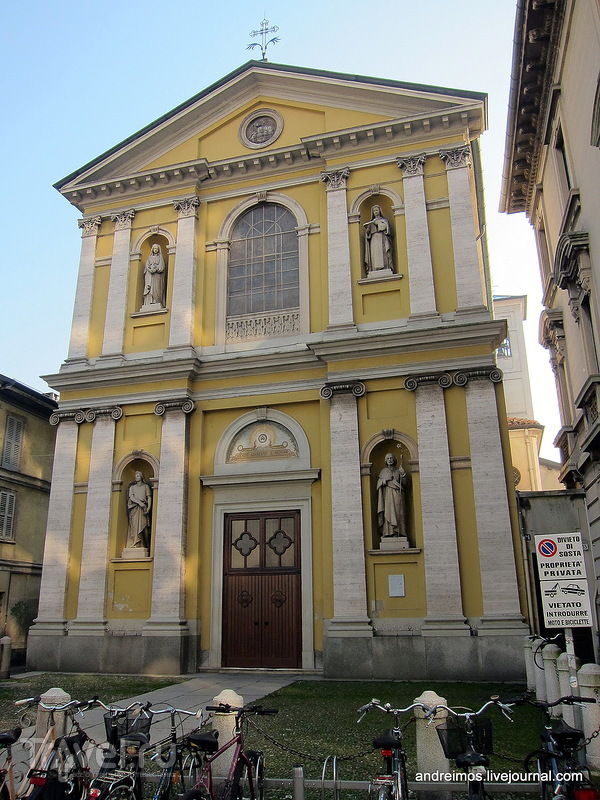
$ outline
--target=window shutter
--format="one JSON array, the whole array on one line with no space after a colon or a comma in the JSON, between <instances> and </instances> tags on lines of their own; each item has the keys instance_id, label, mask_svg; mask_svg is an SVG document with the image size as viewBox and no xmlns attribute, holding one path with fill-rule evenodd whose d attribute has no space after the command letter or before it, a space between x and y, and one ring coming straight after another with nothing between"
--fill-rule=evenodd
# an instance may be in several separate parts
<instances>
[{"instance_id":1,"label":"window shutter","mask_svg":"<svg viewBox=\"0 0 600 800\"><path fill-rule=\"evenodd\" d=\"M16 499L16 495L11 492L0 490L0 537L5 538L13 538L13 527Z\"/></svg>"},{"instance_id":2,"label":"window shutter","mask_svg":"<svg viewBox=\"0 0 600 800\"><path fill-rule=\"evenodd\" d=\"M20 457L24 426L24 421L20 418L8 415L7 418L2 464L4 468L15 470L19 468Z\"/></svg>"}]
</instances>

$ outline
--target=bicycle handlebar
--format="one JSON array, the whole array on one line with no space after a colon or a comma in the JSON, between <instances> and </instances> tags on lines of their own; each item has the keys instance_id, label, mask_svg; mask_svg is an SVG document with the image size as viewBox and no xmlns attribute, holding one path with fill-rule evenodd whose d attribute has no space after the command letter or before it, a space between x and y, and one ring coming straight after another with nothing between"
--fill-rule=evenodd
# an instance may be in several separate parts
<instances>
[{"instance_id":1,"label":"bicycle handlebar","mask_svg":"<svg viewBox=\"0 0 600 800\"><path fill-rule=\"evenodd\" d=\"M151 715L170 714L182 714L190 716L194 716L198 718L198 719L202 719L203 715L202 709L200 708L196 711L191 711L184 709L180 709L173 706L167 706L166 708L160 709L153 708L148 710Z\"/></svg>"},{"instance_id":2,"label":"bicycle handlebar","mask_svg":"<svg viewBox=\"0 0 600 800\"><path fill-rule=\"evenodd\" d=\"M59 711L74 708L78 711L89 707L98 701L97 698L82 702L77 700L72 700L67 703L60 705L50 705L42 702L40 695L35 697L14 701L14 705L19 706L36 704L40 706L45 710L52 711Z\"/></svg>"},{"instance_id":3,"label":"bicycle handlebar","mask_svg":"<svg viewBox=\"0 0 600 800\"><path fill-rule=\"evenodd\" d=\"M235 713L238 715L254 713L261 715L273 715L278 713L278 709L266 708L260 705L254 705L239 707L224 703L220 703L219 705L207 705L205 710L220 713Z\"/></svg>"},{"instance_id":4,"label":"bicycle handlebar","mask_svg":"<svg viewBox=\"0 0 600 800\"><path fill-rule=\"evenodd\" d=\"M585 697L570 695L562 697L553 702L534 700L525 694L516 698L507 699L504 703L511 705L521 705L528 704L538 708L547 709L554 707L561 704L569 705L573 705L580 702L585 703L596 703L596 697Z\"/></svg>"},{"instance_id":5,"label":"bicycle handlebar","mask_svg":"<svg viewBox=\"0 0 600 800\"><path fill-rule=\"evenodd\" d=\"M454 709L443 704L439 704L432 707L428 707L428 712L427 716L431 718L430 722L439 710L444 710L456 717L462 717L466 718L480 715L491 706L495 706L499 707L504 715L509 719L511 719L512 710L508 704L500 701L497 696L492 696L478 711L474 711L467 709L463 712L459 712Z\"/></svg>"},{"instance_id":6,"label":"bicycle handlebar","mask_svg":"<svg viewBox=\"0 0 600 800\"><path fill-rule=\"evenodd\" d=\"M357 712L360 716L356 723L360 723L369 709L374 708L384 712L385 713L397 715L410 711L416 708L420 708L425 712L430 712L431 707L419 702L411 704L405 708L393 708L390 703L382 704L380 700L373 698L369 703L359 708Z\"/></svg>"}]
</instances>

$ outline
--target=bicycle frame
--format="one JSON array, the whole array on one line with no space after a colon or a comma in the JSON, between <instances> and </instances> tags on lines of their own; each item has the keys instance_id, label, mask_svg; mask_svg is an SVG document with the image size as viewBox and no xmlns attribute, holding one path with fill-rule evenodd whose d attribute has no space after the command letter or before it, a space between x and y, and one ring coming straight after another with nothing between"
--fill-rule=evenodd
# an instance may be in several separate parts
<instances>
[{"instance_id":1,"label":"bicycle frame","mask_svg":"<svg viewBox=\"0 0 600 800\"><path fill-rule=\"evenodd\" d=\"M233 781L234 774L239 761L248 767L248 775L250 786L250 796L254 796L255 790L250 761L243 750L243 739L241 731L236 729L235 733L229 741L224 744L215 752L211 754L204 753L201 761L200 774L193 788L195 789L203 787L209 793L210 797L214 797L213 790L213 779L212 764L221 756L234 747L231 762L226 779L226 783L230 785Z\"/></svg>"}]
</instances>

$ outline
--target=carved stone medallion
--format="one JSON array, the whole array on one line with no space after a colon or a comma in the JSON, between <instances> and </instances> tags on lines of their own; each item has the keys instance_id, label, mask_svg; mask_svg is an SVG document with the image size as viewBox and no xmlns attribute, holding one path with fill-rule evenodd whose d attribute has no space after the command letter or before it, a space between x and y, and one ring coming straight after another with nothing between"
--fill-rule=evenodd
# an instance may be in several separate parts
<instances>
[{"instance_id":1,"label":"carved stone medallion","mask_svg":"<svg viewBox=\"0 0 600 800\"><path fill-rule=\"evenodd\" d=\"M245 118L241 124L239 134L241 140L246 147L254 149L259 149L272 145L280 135L283 129L283 119L279 113L271 109L261 109L254 112Z\"/></svg>"}]
</instances>

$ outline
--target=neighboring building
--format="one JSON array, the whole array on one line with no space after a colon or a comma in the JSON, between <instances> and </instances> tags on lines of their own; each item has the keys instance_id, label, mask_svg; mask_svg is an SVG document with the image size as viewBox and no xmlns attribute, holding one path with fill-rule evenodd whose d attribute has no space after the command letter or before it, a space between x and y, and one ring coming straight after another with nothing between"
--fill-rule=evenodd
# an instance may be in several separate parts
<instances>
[{"instance_id":1,"label":"neighboring building","mask_svg":"<svg viewBox=\"0 0 600 800\"><path fill-rule=\"evenodd\" d=\"M515 488L521 491L559 490L564 488L559 480L560 464L539 457L545 427L534 419L529 373L523 323L527 317L527 296L495 295L493 301L495 317L507 320L507 335L497 351L498 365L502 370Z\"/></svg>"},{"instance_id":2,"label":"neighboring building","mask_svg":"<svg viewBox=\"0 0 600 800\"><path fill-rule=\"evenodd\" d=\"M600 5L586 0L558 0L540 3L535 0L522 0L518 3L501 209L507 213L525 212L536 232L545 305L540 324L540 340L548 348L556 378L562 426L555 442L562 455L561 480L568 489L584 488L596 580L600 578L600 418L598 412L600 377L598 358L600 308L599 304L600 276L597 263L600 256Z\"/></svg>"},{"instance_id":3,"label":"neighboring building","mask_svg":"<svg viewBox=\"0 0 600 800\"><path fill-rule=\"evenodd\" d=\"M478 139L486 124L486 99L482 94L251 61L57 184L64 197L82 211L82 247L69 356L50 384L61 391L55 470L38 618L30 636L29 664L37 668L176 673L200 668L251 667L322 669L328 676L399 678L522 678L525 582L513 549L519 545L502 384L494 353L506 334L506 324L493 318L484 242L483 204Z\"/></svg>"},{"instance_id":4,"label":"neighboring building","mask_svg":"<svg viewBox=\"0 0 600 800\"><path fill-rule=\"evenodd\" d=\"M13 663L24 663L28 630L37 614L39 593L56 429L49 424L49 419L58 406L52 397L40 393L12 379L0 374L0 631L11 637L13 644Z\"/></svg>"}]
</instances>

